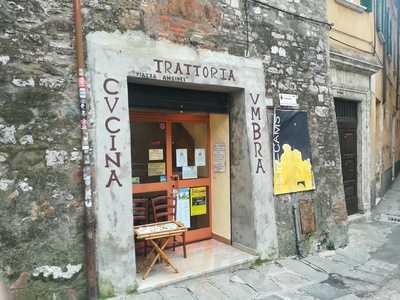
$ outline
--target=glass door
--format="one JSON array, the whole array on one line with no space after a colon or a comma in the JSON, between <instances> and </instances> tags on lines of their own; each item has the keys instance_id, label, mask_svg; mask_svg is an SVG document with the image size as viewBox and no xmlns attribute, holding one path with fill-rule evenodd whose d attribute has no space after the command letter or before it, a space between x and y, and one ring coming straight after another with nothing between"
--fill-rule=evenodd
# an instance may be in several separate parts
<instances>
[{"instance_id":1,"label":"glass door","mask_svg":"<svg viewBox=\"0 0 400 300\"><path fill-rule=\"evenodd\" d=\"M132 154L132 181L134 198L148 199L148 216L149 223L155 222L151 212L151 198L160 195L167 195L170 207L175 206L176 219L182 221L189 229L187 236L187 242L211 238L211 221L210 164L209 119L207 114L163 114L147 112L131 112Z\"/></svg>"}]
</instances>

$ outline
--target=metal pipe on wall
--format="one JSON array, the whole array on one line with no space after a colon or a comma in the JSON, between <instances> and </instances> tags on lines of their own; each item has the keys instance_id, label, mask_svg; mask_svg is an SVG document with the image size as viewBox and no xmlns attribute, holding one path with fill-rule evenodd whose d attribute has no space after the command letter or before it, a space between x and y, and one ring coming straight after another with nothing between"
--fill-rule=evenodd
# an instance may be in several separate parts
<instances>
[{"instance_id":1,"label":"metal pipe on wall","mask_svg":"<svg viewBox=\"0 0 400 300\"><path fill-rule=\"evenodd\" d=\"M87 116L86 89L85 66L82 31L81 6L80 0L73 0L75 33L75 45L77 61L78 84L80 104L81 116L80 120L82 152L82 169L83 167L82 173L84 185L85 230L86 272L88 284L88 299L93 300L97 299L96 255L96 242L95 244L96 221L92 196L92 185L91 162L89 140L89 136Z\"/></svg>"}]
</instances>

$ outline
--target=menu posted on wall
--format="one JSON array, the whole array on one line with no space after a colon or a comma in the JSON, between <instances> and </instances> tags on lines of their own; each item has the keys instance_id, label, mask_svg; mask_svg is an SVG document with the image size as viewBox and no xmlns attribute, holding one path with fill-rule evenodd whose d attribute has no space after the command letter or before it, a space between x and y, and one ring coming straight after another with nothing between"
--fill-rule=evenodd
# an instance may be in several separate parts
<instances>
[{"instance_id":1,"label":"menu posted on wall","mask_svg":"<svg viewBox=\"0 0 400 300\"><path fill-rule=\"evenodd\" d=\"M213 171L216 173L224 173L225 171L225 144L219 143L218 144L214 144L213 151Z\"/></svg>"},{"instance_id":2,"label":"menu posted on wall","mask_svg":"<svg viewBox=\"0 0 400 300\"><path fill-rule=\"evenodd\" d=\"M176 220L181 222L188 228L190 228L191 223L190 222L190 189L188 188L179 188L181 189L177 190L176 197Z\"/></svg>"},{"instance_id":3,"label":"menu posted on wall","mask_svg":"<svg viewBox=\"0 0 400 300\"><path fill-rule=\"evenodd\" d=\"M207 188L205 187L195 187L190 189L190 194L191 204L190 202L191 208L191 216L195 216L207 214Z\"/></svg>"}]
</instances>

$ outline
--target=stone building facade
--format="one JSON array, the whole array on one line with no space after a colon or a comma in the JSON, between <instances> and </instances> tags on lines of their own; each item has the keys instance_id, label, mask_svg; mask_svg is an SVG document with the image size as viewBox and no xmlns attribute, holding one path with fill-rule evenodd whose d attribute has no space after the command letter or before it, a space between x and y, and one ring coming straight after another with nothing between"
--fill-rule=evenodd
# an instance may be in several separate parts
<instances>
[{"instance_id":1,"label":"stone building facade","mask_svg":"<svg viewBox=\"0 0 400 300\"><path fill-rule=\"evenodd\" d=\"M346 116L338 117L338 124L347 122L346 129L342 129L342 136L354 132L355 146L352 150L354 156L349 152L345 154L355 157L356 164L352 164L351 160L345 160L343 172L355 175L344 178L347 202L354 202L353 209L349 214L360 215L370 213L371 208L379 203L380 199L389 187L398 173L399 148L398 127L399 118L398 111L398 17L399 1L352 1L333 0L328 2L328 20L336 25L330 33L330 72L332 88L332 94L339 106L353 105L356 109L353 120L345 120Z\"/></svg>"},{"instance_id":2,"label":"stone building facade","mask_svg":"<svg viewBox=\"0 0 400 300\"><path fill-rule=\"evenodd\" d=\"M128 84L133 83L224 93L229 98L230 140L230 242L265 259L294 255L299 250L303 255L319 249L345 246L347 239L347 215L343 190L339 144L334 102L329 87L329 68L328 29L325 1L299 0L274 1L196 0L141 1L87 0L82 3L86 52L86 73L92 173L92 198L96 215L97 284L100 297L120 296L136 290L135 250L133 236L131 147L129 117ZM1 1L0 42L0 206L0 280L26 297L45 299L86 299L84 191L81 162L80 108L73 31L74 27L72 1ZM279 94L297 94L299 110L307 111L316 190L274 197L272 189L272 111L280 106ZM296 237L297 224L292 213L300 200L308 202L315 213L316 231ZM114 158L114 169L107 167L112 154Z\"/></svg>"}]
</instances>

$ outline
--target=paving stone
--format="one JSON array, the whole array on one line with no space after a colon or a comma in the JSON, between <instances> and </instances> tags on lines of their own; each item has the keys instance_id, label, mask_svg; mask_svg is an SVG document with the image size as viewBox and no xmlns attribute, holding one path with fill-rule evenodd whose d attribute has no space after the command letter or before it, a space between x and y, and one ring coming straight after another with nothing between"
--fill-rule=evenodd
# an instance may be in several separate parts
<instances>
[{"instance_id":1,"label":"paving stone","mask_svg":"<svg viewBox=\"0 0 400 300\"><path fill-rule=\"evenodd\" d=\"M198 280L192 280L185 283L184 286L191 291L196 299L201 300L228 300L229 298L217 288L209 283L208 280L204 279L200 279Z\"/></svg>"},{"instance_id":2,"label":"paving stone","mask_svg":"<svg viewBox=\"0 0 400 300\"><path fill-rule=\"evenodd\" d=\"M310 295L297 291L287 291L283 293L279 293L279 297L280 296L286 300L318 300L318 299Z\"/></svg>"},{"instance_id":3,"label":"paving stone","mask_svg":"<svg viewBox=\"0 0 400 300\"><path fill-rule=\"evenodd\" d=\"M326 283L321 283L323 284L317 284L306 287L302 289L305 292L314 297L318 299L325 300L333 300L339 298L348 294L348 292L344 290L341 290L330 285Z\"/></svg>"},{"instance_id":4,"label":"paving stone","mask_svg":"<svg viewBox=\"0 0 400 300\"><path fill-rule=\"evenodd\" d=\"M276 274L272 276L271 275L271 279L281 287L283 288L287 288L292 289L311 284L311 282L305 278L297 274L290 272L286 272L284 273Z\"/></svg>"},{"instance_id":5,"label":"paving stone","mask_svg":"<svg viewBox=\"0 0 400 300\"><path fill-rule=\"evenodd\" d=\"M267 296L257 295L255 299L253 300L285 300L284 298L280 297L277 295L271 295Z\"/></svg>"},{"instance_id":6,"label":"paving stone","mask_svg":"<svg viewBox=\"0 0 400 300\"><path fill-rule=\"evenodd\" d=\"M266 275L265 274L253 269L250 269L246 270L240 270L236 272L235 271L235 275L259 293L266 294L272 294L281 290L281 289L277 284L272 281L270 277Z\"/></svg>"},{"instance_id":7,"label":"paving stone","mask_svg":"<svg viewBox=\"0 0 400 300\"><path fill-rule=\"evenodd\" d=\"M230 280L231 274L221 273L223 274L219 274L209 277L208 279L211 285L212 285L218 289L223 293L230 299L251 299L255 298L257 293L251 288L247 285L238 283L231 282Z\"/></svg>"},{"instance_id":8,"label":"paving stone","mask_svg":"<svg viewBox=\"0 0 400 300\"><path fill-rule=\"evenodd\" d=\"M127 297L127 300L161 300L163 299L160 293L156 292L150 292L146 293L133 295L129 297ZM117 300L116 298L115 300Z\"/></svg>"},{"instance_id":9,"label":"paving stone","mask_svg":"<svg viewBox=\"0 0 400 300\"><path fill-rule=\"evenodd\" d=\"M353 294L349 294L347 295L346 295L336 299L334 300L359 300L360 298Z\"/></svg>"},{"instance_id":10,"label":"paving stone","mask_svg":"<svg viewBox=\"0 0 400 300\"><path fill-rule=\"evenodd\" d=\"M255 268L255 269L261 273L267 274L270 275L274 274L281 273L285 272L286 270L283 266L279 264L279 262L277 263L270 263L264 264Z\"/></svg>"},{"instance_id":11,"label":"paving stone","mask_svg":"<svg viewBox=\"0 0 400 300\"><path fill-rule=\"evenodd\" d=\"M398 265L391 264L383 261L375 259L370 259L366 264L362 265L356 269L363 271L379 274L388 274L394 271L398 268Z\"/></svg>"},{"instance_id":12,"label":"paving stone","mask_svg":"<svg viewBox=\"0 0 400 300\"><path fill-rule=\"evenodd\" d=\"M280 264L285 267L285 268L306 278L314 282L320 282L326 280L330 276L326 273L321 271L318 271L309 266L305 261L299 260L290 259L286 259L281 261L280 260Z\"/></svg>"},{"instance_id":13,"label":"paving stone","mask_svg":"<svg viewBox=\"0 0 400 300\"><path fill-rule=\"evenodd\" d=\"M172 299L187 300L191 300L195 299L195 298L189 290L183 287L175 286L170 286L160 290L160 293L164 300L165 299Z\"/></svg>"},{"instance_id":14,"label":"paving stone","mask_svg":"<svg viewBox=\"0 0 400 300\"><path fill-rule=\"evenodd\" d=\"M318 256L312 256L310 257L304 259L304 260L309 263L310 263L316 267L323 270L327 273L336 273L341 274L346 271L352 268L352 267L344 263L339 262L331 260L326 258L322 258Z\"/></svg>"}]
</instances>

